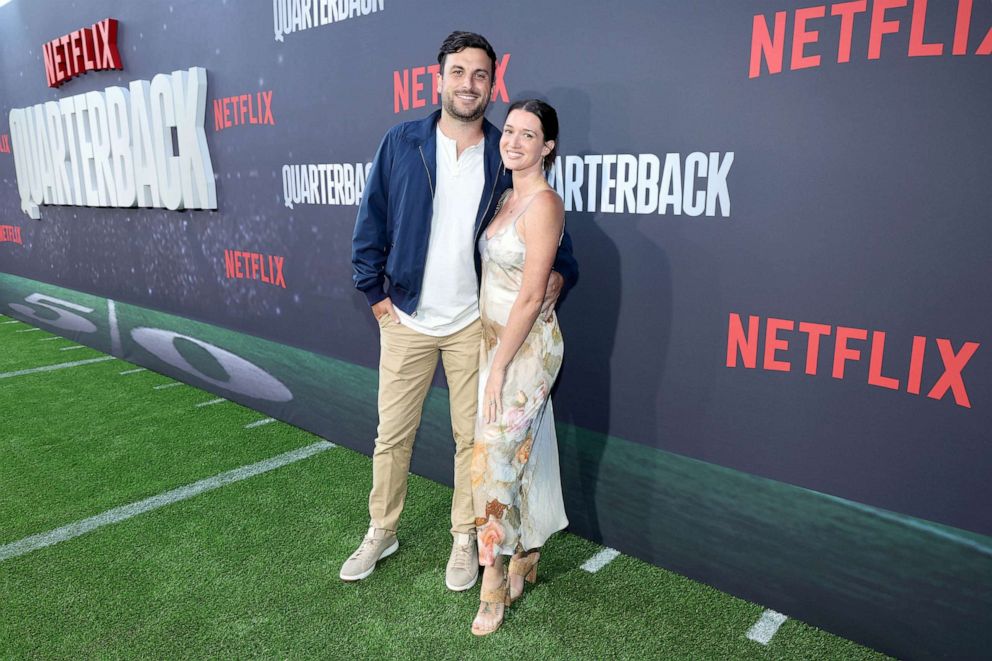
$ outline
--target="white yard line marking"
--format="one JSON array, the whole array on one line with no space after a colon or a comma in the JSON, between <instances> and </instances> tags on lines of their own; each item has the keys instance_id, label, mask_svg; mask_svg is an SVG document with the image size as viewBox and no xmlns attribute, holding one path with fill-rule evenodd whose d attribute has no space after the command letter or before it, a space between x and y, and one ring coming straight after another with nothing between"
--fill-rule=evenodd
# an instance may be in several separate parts
<instances>
[{"instance_id":1,"label":"white yard line marking","mask_svg":"<svg viewBox=\"0 0 992 661\"><path fill-rule=\"evenodd\" d=\"M81 520L45 533L40 533L0 547L0 562L29 553L36 550L78 537L101 527L122 521L147 512L175 503L238 481L244 480L275 469L307 458L335 447L331 442L320 441L311 445L288 452L257 463L245 466L133 503L112 509L95 516Z\"/></svg>"},{"instance_id":2,"label":"white yard line marking","mask_svg":"<svg viewBox=\"0 0 992 661\"><path fill-rule=\"evenodd\" d=\"M35 327L35 328L24 329L15 331L15 333L24 333L41 331L43 329L39 328Z\"/></svg>"},{"instance_id":3,"label":"white yard line marking","mask_svg":"<svg viewBox=\"0 0 992 661\"><path fill-rule=\"evenodd\" d=\"M107 298L111 343L111 354L117 356L122 356L120 335L116 311L116 306L113 300Z\"/></svg>"},{"instance_id":4,"label":"white yard line marking","mask_svg":"<svg viewBox=\"0 0 992 661\"><path fill-rule=\"evenodd\" d=\"M0 325L6 325L10 324L21 323L20 321L16 320L10 320L12 321L8 321L0 322Z\"/></svg>"},{"instance_id":5,"label":"white yard line marking","mask_svg":"<svg viewBox=\"0 0 992 661\"><path fill-rule=\"evenodd\" d=\"M62 351L73 350L77 349L86 348L84 345L73 345L75 346L70 346L61 348L58 350Z\"/></svg>"},{"instance_id":6,"label":"white yard line marking","mask_svg":"<svg viewBox=\"0 0 992 661\"><path fill-rule=\"evenodd\" d=\"M58 364L28 369L12 372L0 373L0 379L13 377L40 372L54 371L93 363L115 360L114 356L105 356L103 357Z\"/></svg>"},{"instance_id":7,"label":"white yard line marking","mask_svg":"<svg viewBox=\"0 0 992 661\"><path fill-rule=\"evenodd\" d=\"M260 420L256 421L245 426L246 430L252 428L271 423L277 421L273 418L267 418Z\"/></svg>"},{"instance_id":8,"label":"white yard line marking","mask_svg":"<svg viewBox=\"0 0 992 661\"><path fill-rule=\"evenodd\" d=\"M184 385L183 383L179 382L170 383L154 386L153 389L158 390L163 389L180 386Z\"/></svg>"},{"instance_id":9,"label":"white yard line marking","mask_svg":"<svg viewBox=\"0 0 992 661\"><path fill-rule=\"evenodd\" d=\"M604 548L581 566L581 569L591 573L596 573L620 555L619 551L611 548Z\"/></svg>"},{"instance_id":10,"label":"white yard line marking","mask_svg":"<svg viewBox=\"0 0 992 661\"><path fill-rule=\"evenodd\" d=\"M224 398L218 398L212 400L196 404L195 407L203 407L220 403L226 401Z\"/></svg>"},{"instance_id":11,"label":"white yard line marking","mask_svg":"<svg viewBox=\"0 0 992 661\"><path fill-rule=\"evenodd\" d=\"M121 375L125 375L146 371L146 368L135 368L137 369L126 370L119 373Z\"/></svg>"},{"instance_id":12,"label":"white yard line marking","mask_svg":"<svg viewBox=\"0 0 992 661\"><path fill-rule=\"evenodd\" d=\"M766 609L758 620L746 634L746 638L764 645L768 645L772 638L776 633L782 624L788 619L785 615L769 609Z\"/></svg>"},{"instance_id":13,"label":"white yard line marking","mask_svg":"<svg viewBox=\"0 0 992 661\"><path fill-rule=\"evenodd\" d=\"M61 339L65 339L58 336L53 336L51 337L43 338L39 340L43 342L48 341L52 341Z\"/></svg>"}]
</instances>

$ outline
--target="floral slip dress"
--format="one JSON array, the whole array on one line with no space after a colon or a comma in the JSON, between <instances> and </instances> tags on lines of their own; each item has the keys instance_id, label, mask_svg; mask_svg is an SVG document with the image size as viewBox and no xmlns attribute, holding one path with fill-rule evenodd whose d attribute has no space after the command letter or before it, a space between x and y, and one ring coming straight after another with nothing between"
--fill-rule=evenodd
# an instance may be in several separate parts
<instances>
[{"instance_id":1,"label":"floral slip dress","mask_svg":"<svg viewBox=\"0 0 992 661\"><path fill-rule=\"evenodd\" d=\"M483 393L502 330L507 322L511 308L521 288L526 247L517 232L517 224L526 207L510 224L489 239L484 231L479 242L483 273L480 298L480 310L483 333L479 378L480 411L477 419L471 475L480 558L485 565L491 565L496 555L538 548L555 532L567 526L560 481L557 442L549 393L562 363L563 341L556 315L547 321L542 313L507 368L502 395L502 413L496 423L486 423L481 413Z\"/></svg>"}]
</instances>

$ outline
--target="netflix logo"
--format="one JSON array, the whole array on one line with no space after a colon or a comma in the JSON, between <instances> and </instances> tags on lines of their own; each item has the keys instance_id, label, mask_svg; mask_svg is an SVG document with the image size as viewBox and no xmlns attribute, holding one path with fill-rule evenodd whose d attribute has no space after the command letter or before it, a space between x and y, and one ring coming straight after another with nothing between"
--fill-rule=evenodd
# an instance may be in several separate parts
<instances>
[{"instance_id":1,"label":"netflix logo","mask_svg":"<svg viewBox=\"0 0 992 661\"><path fill-rule=\"evenodd\" d=\"M437 86L437 77L440 72L440 64L432 65L394 71L393 75L394 101L394 113L425 107L429 104L436 107L439 103L439 94ZM494 81L492 91L492 101L510 102L505 80L506 69L511 56L507 53L496 61Z\"/></svg>"},{"instance_id":2,"label":"netflix logo","mask_svg":"<svg viewBox=\"0 0 992 661\"><path fill-rule=\"evenodd\" d=\"M786 372L803 369L806 375L815 376L820 372L820 346L832 346L832 356L828 362L831 377L845 380L845 368L848 363L863 360L866 352L868 360L868 385L920 395L923 390L923 368L926 361L941 360L944 373L926 390L926 397L940 401L950 392L958 406L972 408L963 376L964 368L980 347L978 342L963 342L957 350L950 339L914 336L910 355L886 355L886 335L884 331L790 320L749 316L746 329L741 315L730 312L727 337L726 367L735 369L740 363L744 368L755 369L759 366L759 343L764 344L759 367L765 370Z\"/></svg>"},{"instance_id":3,"label":"netflix logo","mask_svg":"<svg viewBox=\"0 0 992 661\"><path fill-rule=\"evenodd\" d=\"M21 231L20 227L8 225L0 225L0 242L10 242L20 244L22 244Z\"/></svg>"},{"instance_id":4,"label":"netflix logo","mask_svg":"<svg viewBox=\"0 0 992 661\"><path fill-rule=\"evenodd\" d=\"M117 43L118 21L110 17L87 28L83 28L62 36L44 44L43 49L47 83L49 87L57 88L68 80L87 72L98 70L121 70L123 66Z\"/></svg>"},{"instance_id":5,"label":"netflix logo","mask_svg":"<svg viewBox=\"0 0 992 661\"><path fill-rule=\"evenodd\" d=\"M214 130L218 131L235 126L262 124L275 125L275 121L272 111L272 90L227 97L213 100L214 122Z\"/></svg>"},{"instance_id":6,"label":"netflix logo","mask_svg":"<svg viewBox=\"0 0 992 661\"><path fill-rule=\"evenodd\" d=\"M283 273L284 257L260 253L234 250L224 250L225 274L228 279L243 279L256 280L285 289L286 285Z\"/></svg>"},{"instance_id":7,"label":"netflix logo","mask_svg":"<svg viewBox=\"0 0 992 661\"><path fill-rule=\"evenodd\" d=\"M754 15L753 20L748 78L760 77L763 63L767 74L779 74L786 65L793 70L819 67L824 58L841 63L851 62L853 50L857 56L873 60L881 59L884 42L896 35L908 33L907 57L937 57L947 55L961 56L970 54L984 56L992 55L992 26L985 25L975 33L972 22L974 0L938 1L929 5L927 0L856 0L834 3L829 6L823 4L776 12L771 27L765 15ZM943 35L943 40L936 38L932 30L928 31L928 15L955 11L953 35ZM819 27L839 27L837 43L821 41ZM972 33L985 35L972 51ZM791 36L791 48L786 61L786 36ZM854 34L868 41L854 44Z\"/></svg>"},{"instance_id":8,"label":"netflix logo","mask_svg":"<svg viewBox=\"0 0 992 661\"><path fill-rule=\"evenodd\" d=\"M10 138L9 134L5 133L0 135L0 153L11 153L11 149Z\"/></svg>"}]
</instances>

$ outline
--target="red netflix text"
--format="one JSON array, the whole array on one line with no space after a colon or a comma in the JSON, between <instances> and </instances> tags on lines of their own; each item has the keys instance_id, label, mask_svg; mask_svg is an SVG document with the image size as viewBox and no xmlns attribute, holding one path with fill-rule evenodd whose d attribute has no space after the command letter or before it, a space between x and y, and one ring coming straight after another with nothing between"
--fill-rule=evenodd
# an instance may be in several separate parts
<instances>
[{"instance_id":1,"label":"red netflix text","mask_svg":"<svg viewBox=\"0 0 992 661\"><path fill-rule=\"evenodd\" d=\"M862 349L868 349L868 384L894 390L902 390L918 396L921 392L924 361L928 356L933 358L933 346L937 348L944 372L926 393L929 398L940 400L950 391L957 405L972 408L963 378L963 369L981 345L976 342L965 342L956 351L950 339L936 338L932 343L926 336L914 336L909 357L901 356L885 356L886 332L871 330L870 346L864 347L870 332L865 329L772 318L763 319L753 315L749 316L746 330L740 314L729 313L726 366L731 368L738 367L738 357L744 368L757 368L759 338L764 338L761 366L764 370L792 372L795 351L790 355L790 346L805 345L804 373L813 376L818 374L820 346L833 343L831 374L834 379L845 379L845 364L862 360ZM883 373L883 367L890 370L888 375ZM796 337L797 332L805 337Z\"/></svg>"},{"instance_id":2,"label":"red netflix text","mask_svg":"<svg viewBox=\"0 0 992 661\"><path fill-rule=\"evenodd\" d=\"M11 153L11 147L10 143L9 134L5 133L0 135L0 153Z\"/></svg>"},{"instance_id":3,"label":"red netflix text","mask_svg":"<svg viewBox=\"0 0 992 661\"><path fill-rule=\"evenodd\" d=\"M0 242L11 242L19 244L22 244L21 232L21 228L17 226L4 225L0 225Z\"/></svg>"},{"instance_id":4,"label":"red netflix text","mask_svg":"<svg viewBox=\"0 0 992 661\"><path fill-rule=\"evenodd\" d=\"M284 257L253 252L230 250L225 250L225 274L228 279L244 279L259 280L264 283L286 289L286 284L283 274Z\"/></svg>"},{"instance_id":5,"label":"red netflix text","mask_svg":"<svg viewBox=\"0 0 992 661\"><path fill-rule=\"evenodd\" d=\"M121 70L123 66L117 43L118 21L110 17L94 24L91 28L83 28L62 36L44 44L43 49L47 83L49 87L58 87L68 80L89 71L100 70Z\"/></svg>"},{"instance_id":6,"label":"red netflix text","mask_svg":"<svg viewBox=\"0 0 992 661\"><path fill-rule=\"evenodd\" d=\"M870 10L868 0L856 0L826 5L818 5L775 13L772 28L764 14L753 16L749 70L748 77L753 79L761 75L763 62L768 74L779 74L785 65L787 33L791 35L791 48L787 64L790 70L819 67L823 58L834 59L839 63L850 62L852 55L852 43L856 21L867 21L867 59L881 59L883 42L887 35L908 32L908 57L942 56L949 52L956 56L967 55L969 51L973 0L957 0L953 37L949 44L931 40L926 35L928 7L928 0L872 0ZM819 27L826 26L828 21L840 26L837 44L821 42ZM982 56L992 55L992 26L985 26L984 37L972 54ZM930 12L947 11L948 2L938 1L931 5ZM860 43L857 50L860 55L865 44ZM860 28L857 33L863 37L866 31Z\"/></svg>"},{"instance_id":7,"label":"red netflix text","mask_svg":"<svg viewBox=\"0 0 992 661\"><path fill-rule=\"evenodd\" d=\"M394 113L424 107L429 103L425 94L429 92L431 105L439 105L439 95L437 87L437 76L440 71L439 64L434 64L424 67L417 67L400 71L394 71ZM495 74L492 91L492 101L498 101L509 102L509 95L506 87L505 78L506 69L511 56L507 53L496 61Z\"/></svg>"},{"instance_id":8,"label":"red netflix text","mask_svg":"<svg viewBox=\"0 0 992 661\"><path fill-rule=\"evenodd\" d=\"M214 125L215 131L246 124L263 124L276 125L272 111L272 90L227 97L213 100L214 118Z\"/></svg>"}]
</instances>

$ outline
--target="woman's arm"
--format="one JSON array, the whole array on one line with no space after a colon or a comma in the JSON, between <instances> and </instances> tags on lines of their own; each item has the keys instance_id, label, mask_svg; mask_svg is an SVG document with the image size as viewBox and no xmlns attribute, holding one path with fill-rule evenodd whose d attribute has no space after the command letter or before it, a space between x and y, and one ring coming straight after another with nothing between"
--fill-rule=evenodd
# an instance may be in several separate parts
<instances>
[{"instance_id":1,"label":"woman's arm","mask_svg":"<svg viewBox=\"0 0 992 661\"><path fill-rule=\"evenodd\" d=\"M499 342L484 393L483 409L487 422L494 422L502 412L501 401L502 388L506 370L533 326L540 312L562 231L564 219L562 201L553 190L539 192L518 222L518 232L526 244L526 251L521 288L511 308L507 323L499 338Z\"/></svg>"}]
</instances>

